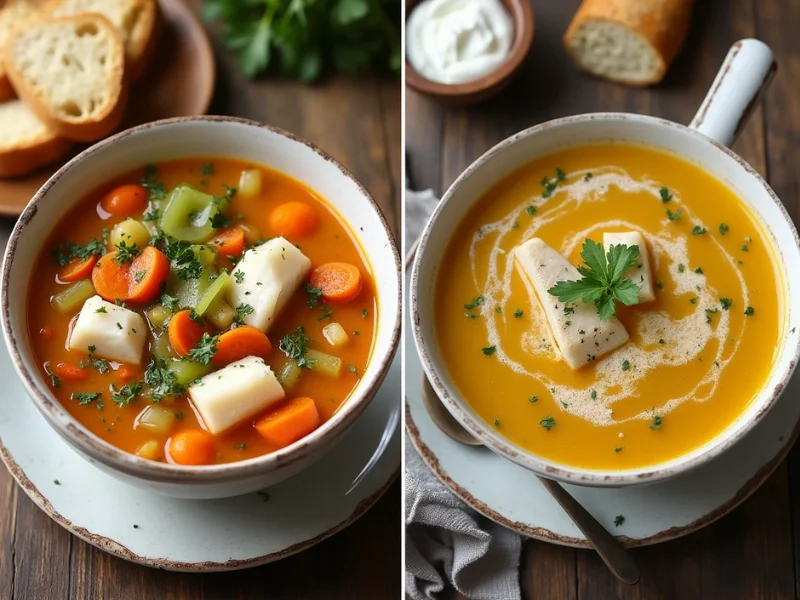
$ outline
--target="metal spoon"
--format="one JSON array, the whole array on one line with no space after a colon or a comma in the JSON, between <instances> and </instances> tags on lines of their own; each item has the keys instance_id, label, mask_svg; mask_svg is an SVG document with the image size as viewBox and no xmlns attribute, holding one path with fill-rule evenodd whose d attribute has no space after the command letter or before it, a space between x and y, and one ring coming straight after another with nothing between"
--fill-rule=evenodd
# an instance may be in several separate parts
<instances>
[{"instance_id":1,"label":"metal spoon","mask_svg":"<svg viewBox=\"0 0 800 600\"><path fill-rule=\"evenodd\" d=\"M631 585L637 583L640 577L639 569L630 554L619 543L593 516L558 483L552 480L537 476L540 482L559 504L583 533L612 573L624 584ZM440 430L453 440L470 446L482 446L481 442L476 439L450 414L436 394L428 378L423 375L422 394L424 404L429 415Z\"/></svg>"}]
</instances>

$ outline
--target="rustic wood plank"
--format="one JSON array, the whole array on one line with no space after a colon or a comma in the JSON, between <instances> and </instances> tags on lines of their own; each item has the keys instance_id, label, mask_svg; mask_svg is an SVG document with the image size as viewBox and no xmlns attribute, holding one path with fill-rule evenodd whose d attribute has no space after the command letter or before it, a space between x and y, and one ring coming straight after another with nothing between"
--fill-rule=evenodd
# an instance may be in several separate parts
<instances>
[{"instance_id":1,"label":"rustic wood plank","mask_svg":"<svg viewBox=\"0 0 800 600\"><path fill-rule=\"evenodd\" d=\"M435 102L407 88L405 105L406 117L405 123L407 164L406 171L411 188L420 190L429 188L439 195L446 191L442 188L441 173L441 163L443 147L443 108Z\"/></svg>"},{"instance_id":2,"label":"rustic wood plank","mask_svg":"<svg viewBox=\"0 0 800 600\"><path fill-rule=\"evenodd\" d=\"M572 600L578 597L577 586L577 555L585 552L571 548L553 545L536 540L529 540L524 543L521 564L520 580L524 598L532 600ZM605 598L600 595L596 598Z\"/></svg>"},{"instance_id":3,"label":"rustic wood plank","mask_svg":"<svg viewBox=\"0 0 800 600\"><path fill-rule=\"evenodd\" d=\"M11 598L14 591L14 563L15 559L14 548L16 525L17 485L9 472L0 465L0 515L4 515L0 520L0 592L5 590Z\"/></svg>"},{"instance_id":4,"label":"rustic wood plank","mask_svg":"<svg viewBox=\"0 0 800 600\"><path fill-rule=\"evenodd\" d=\"M404 189L402 178L402 112L401 81L386 79L378 82L379 90L379 104L382 117L382 125L384 145L387 151L387 170L391 184L391 213L394 218L394 226L393 231L396 237L400 240L400 228L402 213L402 193Z\"/></svg>"}]
</instances>

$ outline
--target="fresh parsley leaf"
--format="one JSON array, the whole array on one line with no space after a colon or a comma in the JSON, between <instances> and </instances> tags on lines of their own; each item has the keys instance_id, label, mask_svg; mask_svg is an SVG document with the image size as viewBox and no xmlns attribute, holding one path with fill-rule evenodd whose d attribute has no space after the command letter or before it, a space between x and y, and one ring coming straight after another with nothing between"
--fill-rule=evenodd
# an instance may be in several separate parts
<instances>
[{"instance_id":1,"label":"fresh parsley leaf","mask_svg":"<svg viewBox=\"0 0 800 600\"><path fill-rule=\"evenodd\" d=\"M115 245L116 253L112 260L120 265L133 262L134 258L140 254L140 251L135 243L129 246L128 246L126 241L122 240L119 244Z\"/></svg>"},{"instance_id":2,"label":"fresh parsley leaf","mask_svg":"<svg viewBox=\"0 0 800 600\"><path fill-rule=\"evenodd\" d=\"M745 311L744 314L744 315L749 317L754 315L755 310L754 309L752 306L748 306Z\"/></svg>"},{"instance_id":3,"label":"fresh parsley leaf","mask_svg":"<svg viewBox=\"0 0 800 600\"><path fill-rule=\"evenodd\" d=\"M707 233L707 229L702 227L698 225L697 225L692 229L691 234L696 236L701 235L703 235Z\"/></svg>"},{"instance_id":4,"label":"fresh parsley leaf","mask_svg":"<svg viewBox=\"0 0 800 600\"><path fill-rule=\"evenodd\" d=\"M284 335L280 341L279 348L287 357L296 361L299 368L304 368L309 369L316 361L312 359L307 359L308 343L313 341L305 335L305 329L302 325L298 325L293 333Z\"/></svg>"},{"instance_id":5,"label":"fresh parsley leaf","mask_svg":"<svg viewBox=\"0 0 800 600\"><path fill-rule=\"evenodd\" d=\"M488 346L490 347L486 347L482 348L482 351L485 356L492 356L496 351L496 347L494 346Z\"/></svg>"},{"instance_id":6,"label":"fresh parsley leaf","mask_svg":"<svg viewBox=\"0 0 800 600\"><path fill-rule=\"evenodd\" d=\"M331 318L333 314L333 311L322 305L321 309L322 313L317 319L317 321L322 321L322 320Z\"/></svg>"},{"instance_id":7,"label":"fresh parsley leaf","mask_svg":"<svg viewBox=\"0 0 800 600\"><path fill-rule=\"evenodd\" d=\"M667 209L666 213L669 220L670 221L679 221L681 220L681 216L682 208L678 208L675 212L670 211L672 210Z\"/></svg>"},{"instance_id":8,"label":"fresh parsley leaf","mask_svg":"<svg viewBox=\"0 0 800 600\"><path fill-rule=\"evenodd\" d=\"M210 221L211 226L216 229L226 228L232 225L232 221L224 213L218 212L213 215Z\"/></svg>"},{"instance_id":9,"label":"fresh parsley leaf","mask_svg":"<svg viewBox=\"0 0 800 600\"><path fill-rule=\"evenodd\" d=\"M625 517L622 515L617 515L614 520L614 524L616 528L620 526L625 522ZM621 449L622 448L618 449L621 450Z\"/></svg>"},{"instance_id":10,"label":"fresh parsley leaf","mask_svg":"<svg viewBox=\"0 0 800 600\"><path fill-rule=\"evenodd\" d=\"M529 216L533 216L537 211L537 207L533 205L526 207L526 211Z\"/></svg>"},{"instance_id":11,"label":"fresh parsley leaf","mask_svg":"<svg viewBox=\"0 0 800 600\"><path fill-rule=\"evenodd\" d=\"M529 396L528 401L531 403L536 403L538 400L538 396L535 395L530 397Z\"/></svg>"},{"instance_id":12,"label":"fresh parsley leaf","mask_svg":"<svg viewBox=\"0 0 800 600\"><path fill-rule=\"evenodd\" d=\"M203 365L208 365L217 351L216 347L220 337L219 334L213 336L206 332L204 332L201 338L193 348L188 353L188 359Z\"/></svg>"},{"instance_id":13,"label":"fresh parsley leaf","mask_svg":"<svg viewBox=\"0 0 800 600\"><path fill-rule=\"evenodd\" d=\"M313 286L309 283L305 283L305 289L309 297L307 301L307 306L310 308L315 308L322 297L322 289Z\"/></svg>"},{"instance_id":14,"label":"fresh parsley leaf","mask_svg":"<svg viewBox=\"0 0 800 600\"><path fill-rule=\"evenodd\" d=\"M158 202L166 198L167 194L166 188L162 183L158 181L158 168L154 165L147 165L141 180L141 186L148 190L151 202Z\"/></svg>"},{"instance_id":15,"label":"fresh parsley leaf","mask_svg":"<svg viewBox=\"0 0 800 600\"><path fill-rule=\"evenodd\" d=\"M103 395L99 392L74 392L70 395L72 400L77 400L80 405L85 405L89 404L98 399Z\"/></svg>"},{"instance_id":16,"label":"fresh parsley leaf","mask_svg":"<svg viewBox=\"0 0 800 600\"><path fill-rule=\"evenodd\" d=\"M627 359L622 362L622 370L625 371L629 371L631 366L629 361Z\"/></svg>"},{"instance_id":17,"label":"fresh parsley leaf","mask_svg":"<svg viewBox=\"0 0 800 600\"><path fill-rule=\"evenodd\" d=\"M183 395L185 391L185 387L177 381L175 373L167 368L167 363L165 359L160 359L154 358L148 365L144 375L144 381L146 385L150 386L150 395L154 402L158 402L166 397L178 397Z\"/></svg>"},{"instance_id":18,"label":"fresh parsley leaf","mask_svg":"<svg viewBox=\"0 0 800 600\"><path fill-rule=\"evenodd\" d=\"M118 392L114 384L112 384L112 401L119 405L128 405L142 392L142 384L139 382L133 382L123 386Z\"/></svg>"},{"instance_id":19,"label":"fresh parsley leaf","mask_svg":"<svg viewBox=\"0 0 800 600\"><path fill-rule=\"evenodd\" d=\"M565 180L566 175L562 169L556 168L556 177L549 179L546 177L542 179L541 184L543 188L542 197L546 199L550 197L555 191L559 183Z\"/></svg>"},{"instance_id":20,"label":"fresh parsley leaf","mask_svg":"<svg viewBox=\"0 0 800 600\"><path fill-rule=\"evenodd\" d=\"M353 365L349 365L348 368L349 371L357 375L359 374L358 369Z\"/></svg>"},{"instance_id":21,"label":"fresh parsley leaf","mask_svg":"<svg viewBox=\"0 0 800 600\"><path fill-rule=\"evenodd\" d=\"M234 272L234 279L237 284L239 284L243 283L245 275L243 271L239 270Z\"/></svg>"},{"instance_id":22,"label":"fresh parsley leaf","mask_svg":"<svg viewBox=\"0 0 800 600\"><path fill-rule=\"evenodd\" d=\"M723 222L724 223L720 223L719 227L719 231L722 236L726 235L730 228L728 225Z\"/></svg>"},{"instance_id":23,"label":"fresh parsley leaf","mask_svg":"<svg viewBox=\"0 0 800 600\"><path fill-rule=\"evenodd\" d=\"M160 211L158 207L154 207L148 211L144 214L143 219L146 222L157 222L160 218Z\"/></svg>"},{"instance_id":24,"label":"fresh parsley leaf","mask_svg":"<svg viewBox=\"0 0 800 600\"><path fill-rule=\"evenodd\" d=\"M667 187L662 187L659 191L662 203L666 204L666 203L670 202L673 198L673 196L670 192Z\"/></svg>"},{"instance_id":25,"label":"fresh parsley leaf","mask_svg":"<svg viewBox=\"0 0 800 600\"><path fill-rule=\"evenodd\" d=\"M236 308L236 315L232 321L238 325L244 325L245 323L244 318L254 312L254 308L250 305L245 303L240 303Z\"/></svg>"},{"instance_id":26,"label":"fresh parsley leaf","mask_svg":"<svg viewBox=\"0 0 800 600\"><path fill-rule=\"evenodd\" d=\"M720 301L721 305L724 310L729 310L733 303L733 300L728 298L722 297L721 296Z\"/></svg>"},{"instance_id":27,"label":"fresh parsley leaf","mask_svg":"<svg viewBox=\"0 0 800 600\"><path fill-rule=\"evenodd\" d=\"M518 318L516 319L522 318L523 314L523 312L521 309L517 308L513 314L514 318Z\"/></svg>"},{"instance_id":28,"label":"fresh parsley leaf","mask_svg":"<svg viewBox=\"0 0 800 600\"><path fill-rule=\"evenodd\" d=\"M556 421L553 416L549 416L539 421L541 422L538 423L548 431L556 425Z\"/></svg>"},{"instance_id":29,"label":"fresh parsley leaf","mask_svg":"<svg viewBox=\"0 0 800 600\"><path fill-rule=\"evenodd\" d=\"M94 311L94 312L103 314L107 313L107 309L103 306L102 306Z\"/></svg>"},{"instance_id":30,"label":"fresh parsley leaf","mask_svg":"<svg viewBox=\"0 0 800 600\"><path fill-rule=\"evenodd\" d=\"M663 417L661 416L655 416L650 426L650 429L655 431L660 429L663 421Z\"/></svg>"},{"instance_id":31,"label":"fresh parsley leaf","mask_svg":"<svg viewBox=\"0 0 800 600\"><path fill-rule=\"evenodd\" d=\"M203 265L198 259L191 244L183 241L171 239L165 236L166 242L164 253L170 261L172 270L179 279L186 281L200 278L204 270Z\"/></svg>"},{"instance_id":32,"label":"fresh parsley leaf","mask_svg":"<svg viewBox=\"0 0 800 600\"><path fill-rule=\"evenodd\" d=\"M53 250L53 257L55 262L60 266L65 266L74 259L78 259L84 261L93 256L101 256L105 254L107 246L107 231L105 231L103 238L93 238L86 244L81 245L68 242L56 246Z\"/></svg>"},{"instance_id":33,"label":"fresh parsley leaf","mask_svg":"<svg viewBox=\"0 0 800 600\"><path fill-rule=\"evenodd\" d=\"M636 264L639 253L639 246L629 246L622 244L610 246L609 251L605 253L602 245L588 238L583 245L581 256L585 264L577 269L583 278L576 281L560 281L547 291L564 303L571 303L579 300L586 303L593 302L602 320L609 320L616 312L616 301L629 306L638 302L639 287L632 281L624 276L629 269Z\"/></svg>"},{"instance_id":34,"label":"fresh parsley leaf","mask_svg":"<svg viewBox=\"0 0 800 600\"><path fill-rule=\"evenodd\" d=\"M163 294L161 297L161 303L167 310L172 311L178 306L179 301L177 297L173 297L167 294Z\"/></svg>"},{"instance_id":35,"label":"fresh parsley leaf","mask_svg":"<svg viewBox=\"0 0 800 600\"><path fill-rule=\"evenodd\" d=\"M202 164L199 170L202 175L212 175L214 172L214 164L213 162Z\"/></svg>"},{"instance_id":36,"label":"fresh parsley leaf","mask_svg":"<svg viewBox=\"0 0 800 600\"><path fill-rule=\"evenodd\" d=\"M464 309L471 310L480 306L484 303L484 298L482 295L473 299L467 304L464 305Z\"/></svg>"}]
</instances>

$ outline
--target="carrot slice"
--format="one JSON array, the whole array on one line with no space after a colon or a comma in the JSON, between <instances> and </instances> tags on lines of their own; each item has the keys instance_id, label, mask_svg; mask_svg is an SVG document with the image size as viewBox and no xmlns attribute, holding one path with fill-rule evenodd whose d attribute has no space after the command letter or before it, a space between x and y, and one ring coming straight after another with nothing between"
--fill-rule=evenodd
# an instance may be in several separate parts
<instances>
[{"instance_id":1,"label":"carrot slice","mask_svg":"<svg viewBox=\"0 0 800 600\"><path fill-rule=\"evenodd\" d=\"M211 240L210 244L218 247L219 254L222 256L239 256L244 252L245 246L245 238L244 231L238 227L232 227L217 232Z\"/></svg>"},{"instance_id":2,"label":"carrot slice","mask_svg":"<svg viewBox=\"0 0 800 600\"><path fill-rule=\"evenodd\" d=\"M273 230L281 236L290 238L307 236L314 232L317 228L319 224L319 216L314 208L302 202L295 201L285 203L274 209L270 216L270 224Z\"/></svg>"},{"instance_id":3,"label":"carrot slice","mask_svg":"<svg viewBox=\"0 0 800 600\"><path fill-rule=\"evenodd\" d=\"M323 299L330 302L339 303L349 302L358 296L362 288L362 279L358 267L349 263L339 262L332 262L321 265L313 270L310 280L312 286L321 289Z\"/></svg>"},{"instance_id":4,"label":"carrot slice","mask_svg":"<svg viewBox=\"0 0 800 600\"><path fill-rule=\"evenodd\" d=\"M127 300L138 303L149 303L161 294L161 284L166 281L169 273L169 260L161 251L152 246L148 246L134 259L130 265L128 273L128 289Z\"/></svg>"},{"instance_id":5,"label":"carrot slice","mask_svg":"<svg viewBox=\"0 0 800 600\"><path fill-rule=\"evenodd\" d=\"M54 334L53 330L49 327L44 327L40 329L39 333L42 337L43 339L48 340L52 340L54 336Z\"/></svg>"},{"instance_id":6,"label":"carrot slice","mask_svg":"<svg viewBox=\"0 0 800 600\"><path fill-rule=\"evenodd\" d=\"M66 282L75 282L79 280L89 278L95 265L99 259L96 255L91 255L86 259L82 260L76 257L69 262L60 272L58 276L61 281Z\"/></svg>"},{"instance_id":7,"label":"carrot slice","mask_svg":"<svg viewBox=\"0 0 800 600\"><path fill-rule=\"evenodd\" d=\"M103 298L108 301L113 302L118 299L123 301L127 299L128 295L128 276L129 264L119 265L114 259L116 255L116 251L112 251L104 255L97 263L92 272L92 281L96 292Z\"/></svg>"},{"instance_id":8,"label":"carrot slice","mask_svg":"<svg viewBox=\"0 0 800 600\"><path fill-rule=\"evenodd\" d=\"M82 369L76 365L66 362L57 362L59 363L49 365L52 373L64 381L78 382L88 379L89 373L84 369Z\"/></svg>"},{"instance_id":9,"label":"carrot slice","mask_svg":"<svg viewBox=\"0 0 800 600\"><path fill-rule=\"evenodd\" d=\"M126 382L131 380L135 376L135 372L130 366L126 365L121 365L116 372L117 375L120 380Z\"/></svg>"},{"instance_id":10,"label":"carrot slice","mask_svg":"<svg viewBox=\"0 0 800 600\"><path fill-rule=\"evenodd\" d=\"M256 356L267 359L272 347L270 342L265 333L258 329L250 326L240 326L221 335L216 347L216 352L212 359L213 363L218 366L223 366L249 356Z\"/></svg>"},{"instance_id":11,"label":"carrot slice","mask_svg":"<svg viewBox=\"0 0 800 600\"><path fill-rule=\"evenodd\" d=\"M191 319L191 310L183 310L173 316L170 320L168 326L168 336L170 344L175 351L180 356L185 356L198 342L201 339L204 332L210 332L209 327L201 324Z\"/></svg>"},{"instance_id":12,"label":"carrot slice","mask_svg":"<svg viewBox=\"0 0 800 600\"><path fill-rule=\"evenodd\" d=\"M168 445L169 457L174 463L185 465L203 465L213 463L215 456L214 438L208 433L199 429L183 430L171 438Z\"/></svg>"},{"instance_id":13,"label":"carrot slice","mask_svg":"<svg viewBox=\"0 0 800 600\"><path fill-rule=\"evenodd\" d=\"M130 216L142 212L147 204L149 194L146 189L139 185L133 184L128 184L117 187L107 193L101 201L101 208L112 215L121 216Z\"/></svg>"},{"instance_id":14,"label":"carrot slice","mask_svg":"<svg viewBox=\"0 0 800 600\"><path fill-rule=\"evenodd\" d=\"M255 423L255 427L261 436L269 443L280 448L287 446L304 437L319 427L321 420L316 404L313 399L306 397L299 397L290 400L264 416Z\"/></svg>"}]
</instances>

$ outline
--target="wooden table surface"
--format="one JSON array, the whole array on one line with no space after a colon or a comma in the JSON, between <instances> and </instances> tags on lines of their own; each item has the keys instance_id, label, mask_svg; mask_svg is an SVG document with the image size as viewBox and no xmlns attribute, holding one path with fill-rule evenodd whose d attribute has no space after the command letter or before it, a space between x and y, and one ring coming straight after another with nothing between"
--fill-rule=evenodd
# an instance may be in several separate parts
<instances>
[{"instance_id":1,"label":"wooden table surface","mask_svg":"<svg viewBox=\"0 0 800 600\"><path fill-rule=\"evenodd\" d=\"M61 528L33 504L4 468L0 467L0 600L179 600L322 599L329 600L359 598L395 600L401 596L401 535L400 482L395 482L381 500L351 527L307 551L274 564L238 572L214 574L182 574L161 571L129 563L98 550ZM277 125L317 144L348 167L373 195L398 234L400 221L401 103L398 79L361 79L333 78L310 88L269 78L250 83L239 75L232 59L212 32L218 64L218 83L211 113L237 115ZM14 221L0 219L0 249L4 248Z\"/></svg>"},{"instance_id":2,"label":"wooden table surface","mask_svg":"<svg viewBox=\"0 0 800 600\"><path fill-rule=\"evenodd\" d=\"M664 82L653 89L632 89L603 82L578 73L567 60L560 39L580 0L533 0L537 28L532 53L521 76L499 97L475 108L444 108L408 91L406 107L406 124L409 170L417 187L431 187L441 194L464 168L494 144L521 129L552 118L584 112L609 110L652 114L688 124L730 45L740 38L757 37L774 49L779 65L777 77L734 148L768 180L798 224L800 190L800 0L697 0L690 38ZM641 583L629 589L617 583L593 552L555 546L536 541L526 542L523 560L527 566L521 577L528 600L607 600L619 598L686 600L701 599L739 599L756 600L794 598L800 591L800 451L796 447L789 457L750 499L718 522L682 539L633 552L642 569Z\"/></svg>"}]
</instances>

